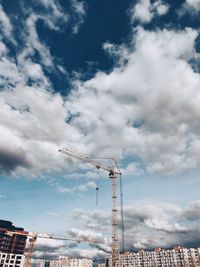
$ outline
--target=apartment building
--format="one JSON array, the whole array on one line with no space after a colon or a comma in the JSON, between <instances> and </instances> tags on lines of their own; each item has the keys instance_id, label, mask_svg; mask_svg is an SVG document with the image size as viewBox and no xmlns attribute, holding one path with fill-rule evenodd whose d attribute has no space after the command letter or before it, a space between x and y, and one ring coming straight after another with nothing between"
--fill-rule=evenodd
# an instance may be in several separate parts
<instances>
[{"instance_id":1,"label":"apartment building","mask_svg":"<svg viewBox=\"0 0 200 267\"><path fill-rule=\"evenodd\" d=\"M6 231L18 231L26 233L23 228L15 227L10 221L0 220L0 253L18 254L23 255L24 253L25 248L26 244L26 236L14 235L10 235L6 234Z\"/></svg>"},{"instance_id":2,"label":"apartment building","mask_svg":"<svg viewBox=\"0 0 200 267\"><path fill-rule=\"evenodd\" d=\"M0 220L0 267L23 267L25 259L24 252L26 244L26 236L13 235L9 235L8 236L7 231L18 231L26 233L23 228L15 227L10 221Z\"/></svg>"},{"instance_id":3,"label":"apartment building","mask_svg":"<svg viewBox=\"0 0 200 267\"><path fill-rule=\"evenodd\" d=\"M92 267L93 264L93 260L92 259L84 258L71 258L63 256L62 256L58 258L53 260L45 261L41 261L40 267L74 267Z\"/></svg>"},{"instance_id":4,"label":"apartment building","mask_svg":"<svg viewBox=\"0 0 200 267\"><path fill-rule=\"evenodd\" d=\"M186 249L188 248L183 248L178 246L170 250L160 249L161 248L156 249L153 251L146 251L142 250L135 253L129 252L120 255L120 266L127 267L200 267L200 248L195 248L197 249L192 248ZM109 257L106 262L107 262L107 266L111 266L111 257Z\"/></svg>"}]
</instances>

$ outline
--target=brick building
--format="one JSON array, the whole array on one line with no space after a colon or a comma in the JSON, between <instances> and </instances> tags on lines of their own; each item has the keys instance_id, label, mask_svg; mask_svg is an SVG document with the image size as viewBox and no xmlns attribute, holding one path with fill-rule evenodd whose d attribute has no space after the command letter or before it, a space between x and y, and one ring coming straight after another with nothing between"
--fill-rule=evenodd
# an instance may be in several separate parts
<instances>
[{"instance_id":1,"label":"brick building","mask_svg":"<svg viewBox=\"0 0 200 267\"><path fill-rule=\"evenodd\" d=\"M93 265L93 261L92 259L84 258L71 258L64 256L62 256L58 258L53 260L45 261L41 261L40 266L41 267L75 267L92 267Z\"/></svg>"},{"instance_id":2,"label":"brick building","mask_svg":"<svg viewBox=\"0 0 200 267\"><path fill-rule=\"evenodd\" d=\"M6 234L7 231L22 232L26 234L29 232L25 232L23 228L15 227L10 221L0 220L0 267L23 267L25 259L24 252L26 244L26 236L14 235L10 235Z\"/></svg>"},{"instance_id":3,"label":"brick building","mask_svg":"<svg viewBox=\"0 0 200 267\"><path fill-rule=\"evenodd\" d=\"M13 235L11 236L7 234L6 233L7 230L14 231L18 231L26 233L23 228L15 227L10 221L0 220L0 252L3 253L7 253L23 255L25 249L27 236Z\"/></svg>"},{"instance_id":4,"label":"brick building","mask_svg":"<svg viewBox=\"0 0 200 267\"><path fill-rule=\"evenodd\" d=\"M120 255L120 266L123 267L200 267L200 248L183 248L178 246L170 250L160 249L161 248L156 249L153 251L146 251L142 250L138 252L127 252L123 254ZM110 257L106 259L107 266L111 266L111 257Z\"/></svg>"}]
</instances>

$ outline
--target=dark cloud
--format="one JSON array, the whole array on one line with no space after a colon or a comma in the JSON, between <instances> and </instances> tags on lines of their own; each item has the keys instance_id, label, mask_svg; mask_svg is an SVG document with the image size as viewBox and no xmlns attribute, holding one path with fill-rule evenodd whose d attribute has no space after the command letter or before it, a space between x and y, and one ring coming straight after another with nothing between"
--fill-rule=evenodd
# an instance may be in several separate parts
<instances>
[{"instance_id":1,"label":"dark cloud","mask_svg":"<svg viewBox=\"0 0 200 267\"><path fill-rule=\"evenodd\" d=\"M193 202L189 205L189 206L185 208L181 215L182 219L188 220L191 221L199 220L200 218L200 201L195 201Z\"/></svg>"},{"instance_id":2,"label":"dark cloud","mask_svg":"<svg viewBox=\"0 0 200 267\"><path fill-rule=\"evenodd\" d=\"M111 253L111 250L107 245L103 244L95 243L97 244L93 243L90 243L90 247L92 248L96 248L100 250L101 251L105 252L106 253Z\"/></svg>"},{"instance_id":3,"label":"dark cloud","mask_svg":"<svg viewBox=\"0 0 200 267\"><path fill-rule=\"evenodd\" d=\"M14 151L3 149L5 148L0 148L0 173L3 174L5 173L8 174L15 170L18 167L22 167L29 168L31 167L31 163L28 161L27 156L22 150L12 150Z\"/></svg>"}]
</instances>

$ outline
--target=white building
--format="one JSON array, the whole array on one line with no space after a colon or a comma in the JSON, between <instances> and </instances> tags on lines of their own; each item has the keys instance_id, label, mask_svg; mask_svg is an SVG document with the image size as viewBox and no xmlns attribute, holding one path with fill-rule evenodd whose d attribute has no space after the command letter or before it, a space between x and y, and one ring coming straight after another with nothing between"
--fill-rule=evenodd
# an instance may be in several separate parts
<instances>
[{"instance_id":1,"label":"white building","mask_svg":"<svg viewBox=\"0 0 200 267\"><path fill-rule=\"evenodd\" d=\"M195 249L193 248L188 249L186 248L176 247L170 250L161 249L159 248L154 251L146 251L142 250L138 252L134 253L127 252L123 254L120 255L120 266L123 267L200 267L200 248ZM111 257L109 257L109 267L111 262Z\"/></svg>"},{"instance_id":2,"label":"white building","mask_svg":"<svg viewBox=\"0 0 200 267\"><path fill-rule=\"evenodd\" d=\"M69 266L67 267L92 267L93 265L93 260L91 259L85 258L79 259L81 258L70 258L69 261Z\"/></svg>"},{"instance_id":3,"label":"white building","mask_svg":"<svg viewBox=\"0 0 200 267\"><path fill-rule=\"evenodd\" d=\"M45 263L49 263L48 264L49 267L92 267L93 265L93 261L92 259L84 258L71 258L63 256L62 256L58 258L53 260L45 261L47 262L42 261L40 267L43 267L48 265Z\"/></svg>"},{"instance_id":4,"label":"white building","mask_svg":"<svg viewBox=\"0 0 200 267\"><path fill-rule=\"evenodd\" d=\"M68 267L69 265L69 258L67 257L59 257L58 259L50 260L49 263L49 267Z\"/></svg>"},{"instance_id":5,"label":"white building","mask_svg":"<svg viewBox=\"0 0 200 267\"><path fill-rule=\"evenodd\" d=\"M23 267L25 260L25 256L20 254L1 253L0 254L0 267Z\"/></svg>"}]
</instances>

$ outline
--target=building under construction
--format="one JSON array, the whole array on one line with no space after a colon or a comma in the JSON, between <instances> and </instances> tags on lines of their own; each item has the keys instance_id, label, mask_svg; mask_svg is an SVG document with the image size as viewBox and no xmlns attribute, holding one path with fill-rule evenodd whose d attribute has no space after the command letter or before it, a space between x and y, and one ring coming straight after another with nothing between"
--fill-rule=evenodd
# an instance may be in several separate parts
<instances>
[{"instance_id":1,"label":"building under construction","mask_svg":"<svg viewBox=\"0 0 200 267\"><path fill-rule=\"evenodd\" d=\"M27 234L29 232L25 232L23 228L15 227L10 221L0 220L0 267L22 267L25 259L24 254L26 243L26 239L27 239L26 235L22 236L16 235L9 235L8 236L7 231L20 231L25 233L23 234Z\"/></svg>"}]
</instances>

